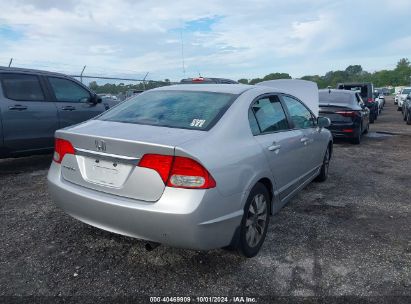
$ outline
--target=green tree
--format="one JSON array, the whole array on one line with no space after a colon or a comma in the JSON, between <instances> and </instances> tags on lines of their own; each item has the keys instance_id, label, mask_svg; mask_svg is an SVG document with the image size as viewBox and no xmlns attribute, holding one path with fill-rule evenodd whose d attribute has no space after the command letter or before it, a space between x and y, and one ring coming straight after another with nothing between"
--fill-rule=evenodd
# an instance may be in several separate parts
<instances>
[{"instance_id":1,"label":"green tree","mask_svg":"<svg viewBox=\"0 0 411 304\"><path fill-rule=\"evenodd\" d=\"M272 73L267 75L262 79L265 81L269 80L284 79L291 79L292 77L287 73Z\"/></svg>"},{"instance_id":2,"label":"green tree","mask_svg":"<svg viewBox=\"0 0 411 304\"><path fill-rule=\"evenodd\" d=\"M249 84L248 79L241 78L243 79L239 79L238 82L244 84L248 84L248 82Z\"/></svg>"},{"instance_id":3,"label":"green tree","mask_svg":"<svg viewBox=\"0 0 411 304\"><path fill-rule=\"evenodd\" d=\"M349 75L360 75L363 71L362 66L360 65L352 65L348 66L345 70L345 72Z\"/></svg>"}]
</instances>

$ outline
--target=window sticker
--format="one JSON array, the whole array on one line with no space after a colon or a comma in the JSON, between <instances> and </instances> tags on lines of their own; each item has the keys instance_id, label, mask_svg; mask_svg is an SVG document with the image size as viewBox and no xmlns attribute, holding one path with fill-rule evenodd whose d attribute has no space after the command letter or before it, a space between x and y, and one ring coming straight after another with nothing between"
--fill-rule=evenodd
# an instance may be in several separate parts
<instances>
[{"instance_id":1,"label":"window sticker","mask_svg":"<svg viewBox=\"0 0 411 304\"><path fill-rule=\"evenodd\" d=\"M190 125L192 127L197 127L201 128L204 124L206 121L207 120L199 119L193 119L193 120Z\"/></svg>"}]
</instances>

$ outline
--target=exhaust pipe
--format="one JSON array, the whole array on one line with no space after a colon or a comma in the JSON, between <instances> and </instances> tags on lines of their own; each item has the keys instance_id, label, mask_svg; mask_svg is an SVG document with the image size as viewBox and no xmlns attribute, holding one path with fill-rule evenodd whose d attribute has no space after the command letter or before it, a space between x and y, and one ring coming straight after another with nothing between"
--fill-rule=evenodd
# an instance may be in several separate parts
<instances>
[{"instance_id":1,"label":"exhaust pipe","mask_svg":"<svg viewBox=\"0 0 411 304\"><path fill-rule=\"evenodd\" d=\"M145 247L146 251L150 251L149 252L154 250L155 249L162 244L158 243L152 242L147 242L146 244L145 242Z\"/></svg>"}]
</instances>

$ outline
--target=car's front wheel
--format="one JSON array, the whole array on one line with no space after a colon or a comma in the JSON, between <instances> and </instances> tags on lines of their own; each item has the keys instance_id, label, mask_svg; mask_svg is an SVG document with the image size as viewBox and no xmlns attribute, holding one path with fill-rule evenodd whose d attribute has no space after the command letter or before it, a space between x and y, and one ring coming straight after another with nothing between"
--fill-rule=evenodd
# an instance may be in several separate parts
<instances>
[{"instance_id":1,"label":"car's front wheel","mask_svg":"<svg viewBox=\"0 0 411 304\"><path fill-rule=\"evenodd\" d=\"M250 193L244 208L244 214L241 222L240 233L240 239L239 248L242 254L248 258L253 257L258 253L265 239L269 222L270 198L267 188L262 183L257 183L253 188Z\"/></svg>"}]
</instances>

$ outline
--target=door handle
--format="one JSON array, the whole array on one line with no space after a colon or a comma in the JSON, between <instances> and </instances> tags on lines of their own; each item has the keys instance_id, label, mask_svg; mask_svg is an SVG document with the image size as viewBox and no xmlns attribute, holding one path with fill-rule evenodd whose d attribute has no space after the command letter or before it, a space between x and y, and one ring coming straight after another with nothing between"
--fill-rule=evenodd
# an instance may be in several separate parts
<instances>
[{"instance_id":1,"label":"door handle","mask_svg":"<svg viewBox=\"0 0 411 304\"><path fill-rule=\"evenodd\" d=\"M15 106L11 106L10 105L9 110L15 110L20 111L27 110L27 106L17 105L13 105Z\"/></svg>"},{"instance_id":2,"label":"door handle","mask_svg":"<svg viewBox=\"0 0 411 304\"><path fill-rule=\"evenodd\" d=\"M281 145L274 143L272 145L268 147L268 150L274 152L278 152L280 150L281 146Z\"/></svg>"},{"instance_id":3,"label":"door handle","mask_svg":"<svg viewBox=\"0 0 411 304\"><path fill-rule=\"evenodd\" d=\"M72 111L76 110L76 108L72 106L66 106L61 108L63 109L61 110L66 111Z\"/></svg>"}]
</instances>

